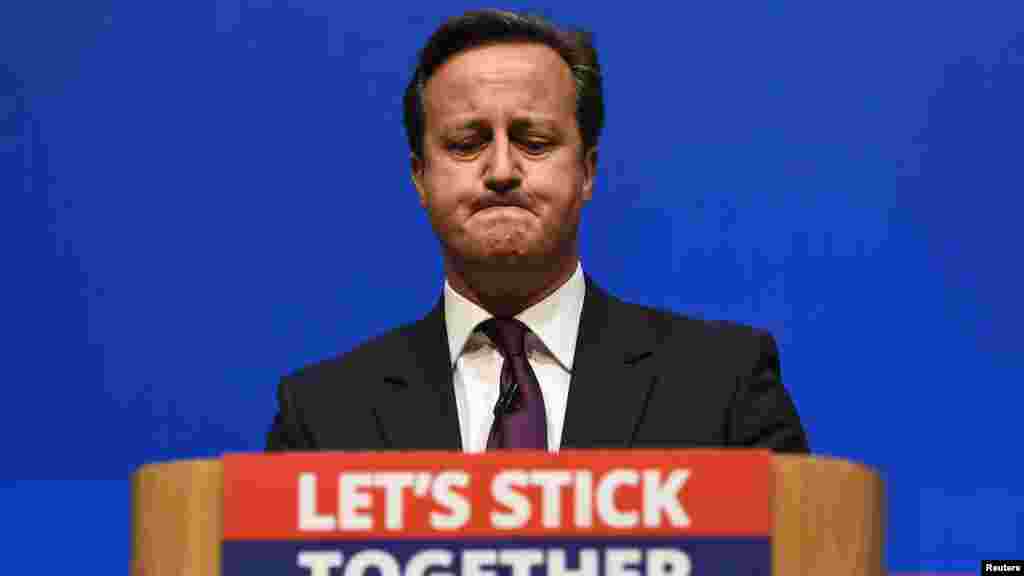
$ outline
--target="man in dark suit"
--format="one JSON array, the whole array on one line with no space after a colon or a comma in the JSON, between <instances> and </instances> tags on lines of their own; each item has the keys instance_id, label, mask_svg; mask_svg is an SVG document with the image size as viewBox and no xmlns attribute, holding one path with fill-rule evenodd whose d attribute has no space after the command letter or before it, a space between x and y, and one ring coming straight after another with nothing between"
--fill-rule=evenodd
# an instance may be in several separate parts
<instances>
[{"instance_id":1,"label":"man in dark suit","mask_svg":"<svg viewBox=\"0 0 1024 576\"><path fill-rule=\"evenodd\" d=\"M786 452L808 452L808 443L791 398L781 382L777 347L769 333L735 324L707 322L624 302L604 292L582 269L576 243L581 207L592 198L603 109L600 68L588 34L564 31L537 17L483 10L447 20L428 40L404 99L414 186L441 244L446 278L442 297L427 317L371 340L344 355L312 365L284 378L279 385L279 409L267 438L268 450L350 450L437 449L473 451L508 448L558 449L601 447L763 447Z\"/></svg>"}]
</instances>

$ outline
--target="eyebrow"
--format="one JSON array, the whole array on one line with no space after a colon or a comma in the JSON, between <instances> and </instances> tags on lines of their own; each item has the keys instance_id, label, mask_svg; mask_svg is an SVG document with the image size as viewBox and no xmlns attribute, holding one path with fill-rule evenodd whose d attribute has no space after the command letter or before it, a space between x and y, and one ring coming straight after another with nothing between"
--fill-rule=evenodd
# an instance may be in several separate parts
<instances>
[{"instance_id":1,"label":"eyebrow","mask_svg":"<svg viewBox=\"0 0 1024 576\"><path fill-rule=\"evenodd\" d=\"M521 117L513 119L510 123L511 130L521 130L536 127L540 127L552 129L556 128L556 121L545 117ZM489 128L489 124L483 119L472 119L455 123L447 127L447 131L469 130L476 131L485 130Z\"/></svg>"},{"instance_id":2,"label":"eyebrow","mask_svg":"<svg viewBox=\"0 0 1024 576\"><path fill-rule=\"evenodd\" d=\"M485 121L481 119L474 119L452 124L447 127L447 131L467 130L478 131L487 128L487 125Z\"/></svg>"},{"instance_id":3,"label":"eyebrow","mask_svg":"<svg viewBox=\"0 0 1024 576\"><path fill-rule=\"evenodd\" d=\"M526 118L516 118L511 123L511 128L519 130L537 127L552 129L556 128L556 123L554 120L544 117L528 117Z\"/></svg>"}]
</instances>

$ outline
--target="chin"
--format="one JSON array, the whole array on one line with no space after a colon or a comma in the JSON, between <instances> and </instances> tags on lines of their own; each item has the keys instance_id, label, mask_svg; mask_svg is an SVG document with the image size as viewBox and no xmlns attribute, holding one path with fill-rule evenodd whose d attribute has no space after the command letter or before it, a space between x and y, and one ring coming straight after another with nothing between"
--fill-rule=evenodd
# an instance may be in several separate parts
<instances>
[{"instance_id":1,"label":"chin","mask_svg":"<svg viewBox=\"0 0 1024 576\"><path fill-rule=\"evenodd\" d=\"M473 240L468 243L466 252L474 254L483 259L516 259L530 257L538 252L537 242L521 231L517 230L506 234L495 234L483 235Z\"/></svg>"},{"instance_id":2,"label":"chin","mask_svg":"<svg viewBox=\"0 0 1024 576\"><path fill-rule=\"evenodd\" d=\"M519 249L495 250L492 249L481 253L481 260L489 263L511 265L523 262L529 260L535 256L528 251Z\"/></svg>"},{"instance_id":3,"label":"chin","mask_svg":"<svg viewBox=\"0 0 1024 576\"><path fill-rule=\"evenodd\" d=\"M531 247L515 245L494 245L482 246L476 245L466 250L460 251L462 260L485 266L513 266L536 260L539 255Z\"/></svg>"}]
</instances>

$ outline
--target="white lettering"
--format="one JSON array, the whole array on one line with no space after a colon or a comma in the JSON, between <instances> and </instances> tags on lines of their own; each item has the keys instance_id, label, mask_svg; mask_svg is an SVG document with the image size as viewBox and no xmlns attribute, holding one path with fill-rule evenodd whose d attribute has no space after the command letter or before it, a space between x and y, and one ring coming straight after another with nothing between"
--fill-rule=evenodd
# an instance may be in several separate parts
<instances>
[{"instance_id":1,"label":"white lettering","mask_svg":"<svg viewBox=\"0 0 1024 576\"><path fill-rule=\"evenodd\" d=\"M602 520L611 527L620 528L632 528L637 525L640 515L636 512L624 512L617 509L615 503L615 491L622 485L636 486L639 482L639 475L635 470L617 469L608 473L599 483L597 498L597 507L598 513Z\"/></svg>"},{"instance_id":2,"label":"white lettering","mask_svg":"<svg viewBox=\"0 0 1024 576\"><path fill-rule=\"evenodd\" d=\"M581 470L576 472L574 496L574 519L576 527L591 527L593 518L592 500L593 496L593 479L590 470Z\"/></svg>"},{"instance_id":3,"label":"white lettering","mask_svg":"<svg viewBox=\"0 0 1024 576\"><path fill-rule=\"evenodd\" d=\"M512 529L524 527L531 517L531 508L530 501L520 492L514 489L525 487L528 483L528 477L525 471L518 470L507 470L496 475L492 484L492 495L496 502L508 508L511 512L500 512L494 509L491 513L491 522L493 527L503 529Z\"/></svg>"},{"instance_id":4,"label":"white lettering","mask_svg":"<svg viewBox=\"0 0 1024 576\"><path fill-rule=\"evenodd\" d=\"M299 510L298 529L304 531L331 531L335 529L336 525L334 517L330 515L321 515L317 513L317 479L314 473L301 473L299 477Z\"/></svg>"},{"instance_id":5,"label":"white lettering","mask_svg":"<svg viewBox=\"0 0 1024 576\"><path fill-rule=\"evenodd\" d=\"M375 569L379 571L379 576L400 576L400 570L397 561L390 553L384 551L372 550L363 550L357 553L350 559L345 567L344 576L363 576L368 569Z\"/></svg>"},{"instance_id":6,"label":"white lettering","mask_svg":"<svg viewBox=\"0 0 1024 576\"><path fill-rule=\"evenodd\" d=\"M424 550L413 555L409 560L405 568L404 576L424 576L429 569L436 568L451 568L453 555L450 551L437 549L438 550ZM431 573L435 576L452 576L452 572L435 570Z\"/></svg>"},{"instance_id":7,"label":"white lettering","mask_svg":"<svg viewBox=\"0 0 1024 576\"><path fill-rule=\"evenodd\" d=\"M536 549L511 549L500 551L498 556L500 564L512 567L512 576L530 576L532 567L543 564L544 558L541 551Z\"/></svg>"},{"instance_id":8,"label":"white lettering","mask_svg":"<svg viewBox=\"0 0 1024 576\"><path fill-rule=\"evenodd\" d=\"M493 567L496 562L497 555L495 550L465 550L462 555L461 572L461 576L493 576L497 573L493 570L488 570L483 567L488 566Z\"/></svg>"},{"instance_id":9,"label":"white lettering","mask_svg":"<svg viewBox=\"0 0 1024 576\"><path fill-rule=\"evenodd\" d=\"M380 472L373 475L373 482L374 486L385 488L385 527L389 530L400 530L404 528L404 490L414 485L414 477L412 473L406 472Z\"/></svg>"},{"instance_id":10,"label":"white lettering","mask_svg":"<svg viewBox=\"0 0 1024 576\"><path fill-rule=\"evenodd\" d=\"M1022 567L1015 564L1011 565L1007 564L993 564L986 561L984 572L1022 572Z\"/></svg>"},{"instance_id":11,"label":"white lettering","mask_svg":"<svg viewBox=\"0 0 1024 576\"><path fill-rule=\"evenodd\" d=\"M340 530L369 530L373 528L373 517L368 512L371 506L371 495L365 491L373 485L372 475L368 473L349 473L340 475L339 506L338 518Z\"/></svg>"},{"instance_id":12,"label":"white lettering","mask_svg":"<svg viewBox=\"0 0 1024 576\"><path fill-rule=\"evenodd\" d=\"M447 471L439 474L433 484L431 494L434 501L438 504L445 507L450 511L446 514L433 511L430 516L431 527L442 530L455 530L463 527L469 521L471 510L469 503L465 497L452 488L457 487L466 488L469 484L469 475L463 471Z\"/></svg>"},{"instance_id":13,"label":"white lettering","mask_svg":"<svg viewBox=\"0 0 1024 576\"><path fill-rule=\"evenodd\" d=\"M667 516L672 527L685 527L690 525L690 519L681 505L678 497L679 493L690 474L689 470L676 469L672 471L663 485L661 481L661 470L648 470L644 472L644 481L643 516L645 526L654 528L660 526L663 512Z\"/></svg>"},{"instance_id":14,"label":"white lettering","mask_svg":"<svg viewBox=\"0 0 1024 576\"><path fill-rule=\"evenodd\" d=\"M605 554L605 576L640 576L639 570L632 566L640 562L641 558L641 551L638 549L620 548L607 548Z\"/></svg>"},{"instance_id":15,"label":"white lettering","mask_svg":"<svg viewBox=\"0 0 1024 576\"><path fill-rule=\"evenodd\" d=\"M329 572L331 568L337 568L341 566L343 557L341 553L336 551L332 552L328 551L303 551L298 553L297 562L298 567L306 568L310 570L310 576L330 576Z\"/></svg>"},{"instance_id":16,"label":"white lettering","mask_svg":"<svg viewBox=\"0 0 1024 576\"><path fill-rule=\"evenodd\" d=\"M531 483L536 486L540 486L542 490L541 508L542 512L542 525L547 528L559 528L562 521L562 488L572 484L572 476L570 472L565 470L538 470L531 473Z\"/></svg>"},{"instance_id":17,"label":"white lettering","mask_svg":"<svg viewBox=\"0 0 1024 576\"><path fill-rule=\"evenodd\" d=\"M578 568L574 570L570 570L566 565L566 554L564 549L552 549L548 551L548 567L547 574L550 576L598 576L598 551L591 548L580 549L578 556Z\"/></svg>"},{"instance_id":18,"label":"white lettering","mask_svg":"<svg viewBox=\"0 0 1024 576\"><path fill-rule=\"evenodd\" d=\"M332 569L343 568L338 573L348 576L453 576L458 572L463 576L497 576L499 572L514 576L530 576L537 568L551 576L690 576L692 572L692 560L685 551L675 548L653 548L645 550L638 548L583 548L578 550L573 568L567 566L567 551L563 548L517 548L498 550L485 548L465 549L458 553L443 548L419 550L410 556L403 567L398 558L386 550L364 549L351 556L346 563L342 551L299 551L297 565L307 569L310 576L331 576ZM995 565L985 570L1013 570L1013 567Z\"/></svg>"},{"instance_id":19,"label":"white lettering","mask_svg":"<svg viewBox=\"0 0 1024 576\"><path fill-rule=\"evenodd\" d=\"M687 576L691 575L692 565L689 555L680 550L667 548L658 548L654 549L649 549L646 553L646 576Z\"/></svg>"}]
</instances>

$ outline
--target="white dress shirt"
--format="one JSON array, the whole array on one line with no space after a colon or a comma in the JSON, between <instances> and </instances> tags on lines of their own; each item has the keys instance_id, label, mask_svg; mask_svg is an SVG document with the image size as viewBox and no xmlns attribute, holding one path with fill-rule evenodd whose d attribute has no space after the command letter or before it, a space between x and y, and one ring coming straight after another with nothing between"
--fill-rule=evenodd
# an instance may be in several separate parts
<instances>
[{"instance_id":1,"label":"white dress shirt","mask_svg":"<svg viewBox=\"0 0 1024 576\"><path fill-rule=\"evenodd\" d=\"M454 374L453 378L463 450L472 453L484 451L494 418L493 410L499 395L499 383L503 357L485 334L474 329L493 315L453 290L446 280L444 291L445 319ZM576 344L586 285L579 262L575 271L564 284L543 300L515 316L529 328L525 338L524 349L528 360L537 377L542 392L546 414L548 445L549 451L559 451Z\"/></svg>"}]
</instances>

